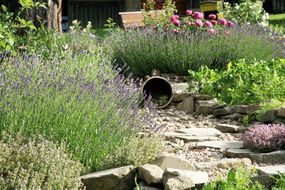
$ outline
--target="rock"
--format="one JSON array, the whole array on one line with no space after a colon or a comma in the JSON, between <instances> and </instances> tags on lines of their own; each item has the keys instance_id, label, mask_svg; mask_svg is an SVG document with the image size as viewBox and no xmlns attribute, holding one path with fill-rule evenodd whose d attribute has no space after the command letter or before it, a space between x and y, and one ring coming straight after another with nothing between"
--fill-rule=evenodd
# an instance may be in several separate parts
<instances>
[{"instance_id":1,"label":"rock","mask_svg":"<svg viewBox=\"0 0 285 190\"><path fill-rule=\"evenodd\" d=\"M225 124L216 124L215 128L223 133L239 133L243 132L248 128L244 127L235 125Z\"/></svg>"},{"instance_id":2,"label":"rock","mask_svg":"<svg viewBox=\"0 0 285 190\"><path fill-rule=\"evenodd\" d=\"M203 184L209 181L208 178L208 174L204 172L196 172L183 170L179 170L170 168L167 168L164 173L163 176L163 183L165 187L165 190L188 190L197 185Z\"/></svg>"},{"instance_id":3,"label":"rock","mask_svg":"<svg viewBox=\"0 0 285 190\"><path fill-rule=\"evenodd\" d=\"M250 158L250 154L251 154L255 153L251 150L249 149L227 149L225 153L226 157L237 158Z\"/></svg>"},{"instance_id":4,"label":"rock","mask_svg":"<svg viewBox=\"0 0 285 190\"><path fill-rule=\"evenodd\" d=\"M244 105L235 105L234 107L233 105L234 111L234 112L242 114L247 114L247 110L248 106Z\"/></svg>"},{"instance_id":5,"label":"rock","mask_svg":"<svg viewBox=\"0 0 285 190\"><path fill-rule=\"evenodd\" d=\"M172 88L173 92L173 94L178 94L187 93L189 88L189 84L187 83L171 83Z\"/></svg>"},{"instance_id":6,"label":"rock","mask_svg":"<svg viewBox=\"0 0 285 190\"><path fill-rule=\"evenodd\" d=\"M277 112L277 116L279 116L285 118L285 107L280 108Z\"/></svg>"},{"instance_id":7,"label":"rock","mask_svg":"<svg viewBox=\"0 0 285 190\"><path fill-rule=\"evenodd\" d=\"M256 168L261 174L270 175L278 175L279 173L284 174L285 174L285 165L273 165L275 166L270 166L256 167Z\"/></svg>"},{"instance_id":8,"label":"rock","mask_svg":"<svg viewBox=\"0 0 285 190\"><path fill-rule=\"evenodd\" d=\"M222 116L221 118L224 119L234 120L239 121L242 119L243 119L244 115L242 115L238 113L233 113L231 114Z\"/></svg>"},{"instance_id":9,"label":"rock","mask_svg":"<svg viewBox=\"0 0 285 190\"><path fill-rule=\"evenodd\" d=\"M272 122L277 119L277 110L269 110L267 111L263 114L257 116L257 120L261 122Z\"/></svg>"},{"instance_id":10,"label":"rock","mask_svg":"<svg viewBox=\"0 0 285 190\"><path fill-rule=\"evenodd\" d=\"M137 187L133 189L136 190L161 190L161 189L154 187L147 186L144 182L140 182L138 185L138 189Z\"/></svg>"},{"instance_id":11,"label":"rock","mask_svg":"<svg viewBox=\"0 0 285 190\"><path fill-rule=\"evenodd\" d=\"M138 176L141 180L145 181L148 185L153 184L157 184L162 183L163 170L159 167L156 165L145 164L138 167Z\"/></svg>"},{"instance_id":12,"label":"rock","mask_svg":"<svg viewBox=\"0 0 285 190\"><path fill-rule=\"evenodd\" d=\"M259 153L251 154L250 156L252 160L258 163L273 164L283 164L285 160L285 150L280 150L276 151L267 153Z\"/></svg>"},{"instance_id":13,"label":"rock","mask_svg":"<svg viewBox=\"0 0 285 190\"><path fill-rule=\"evenodd\" d=\"M174 94L173 97L172 102L176 102L175 103L181 102L187 98L191 96L191 94L189 93L182 93L180 94Z\"/></svg>"},{"instance_id":14,"label":"rock","mask_svg":"<svg viewBox=\"0 0 285 190\"><path fill-rule=\"evenodd\" d=\"M260 105L248 105L246 108L246 114L250 114L260 109Z\"/></svg>"},{"instance_id":15,"label":"rock","mask_svg":"<svg viewBox=\"0 0 285 190\"><path fill-rule=\"evenodd\" d=\"M178 110L183 111L186 113L193 113L194 111L194 101L192 97L189 97L187 98L178 104L177 107Z\"/></svg>"},{"instance_id":16,"label":"rock","mask_svg":"<svg viewBox=\"0 0 285 190\"><path fill-rule=\"evenodd\" d=\"M207 147L211 148L226 149L230 149L243 148L244 146L242 141L206 141L202 142L197 142L196 147L201 148L207 148Z\"/></svg>"},{"instance_id":17,"label":"rock","mask_svg":"<svg viewBox=\"0 0 285 190\"><path fill-rule=\"evenodd\" d=\"M191 170L195 171L195 167L190 163L186 160L169 154L163 154L163 155L157 158L150 163L153 164L154 164L160 167L161 169L172 168L178 169Z\"/></svg>"},{"instance_id":18,"label":"rock","mask_svg":"<svg viewBox=\"0 0 285 190\"><path fill-rule=\"evenodd\" d=\"M220 139L214 136L192 136L187 134L171 132L167 132L163 134L166 138L168 140L178 139L182 140L186 143L191 142L208 141L213 141L218 140Z\"/></svg>"},{"instance_id":19,"label":"rock","mask_svg":"<svg viewBox=\"0 0 285 190\"><path fill-rule=\"evenodd\" d=\"M218 106L218 102L213 99L211 100L197 100L195 103L195 112L198 114L203 114L205 115L212 114L216 106Z\"/></svg>"},{"instance_id":20,"label":"rock","mask_svg":"<svg viewBox=\"0 0 285 190\"><path fill-rule=\"evenodd\" d=\"M184 129L176 130L176 132L189 135L192 136L217 136L221 134L222 133L218 130L214 128L186 128L188 129Z\"/></svg>"},{"instance_id":21,"label":"rock","mask_svg":"<svg viewBox=\"0 0 285 190\"><path fill-rule=\"evenodd\" d=\"M210 96L205 94L193 93L192 96L194 99L195 100L210 100L214 98Z\"/></svg>"},{"instance_id":22,"label":"rock","mask_svg":"<svg viewBox=\"0 0 285 190\"><path fill-rule=\"evenodd\" d=\"M175 74L169 73L162 73L161 76L165 78L171 82L177 82L182 83L180 82L185 82L189 79L188 78L187 76L183 76Z\"/></svg>"},{"instance_id":23,"label":"rock","mask_svg":"<svg viewBox=\"0 0 285 190\"><path fill-rule=\"evenodd\" d=\"M135 185L134 183L135 171L133 166L126 166L124 167L116 168L112 169L93 173L82 176L80 178L82 182L86 187L87 190L121 190L132 189Z\"/></svg>"},{"instance_id":24,"label":"rock","mask_svg":"<svg viewBox=\"0 0 285 190\"><path fill-rule=\"evenodd\" d=\"M225 107L223 108L216 109L213 111L213 115L216 117L227 115L234 113L234 111L233 107Z\"/></svg>"},{"instance_id":25,"label":"rock","mask_svg":"<svg viewBox=\"0 0 285 190\"><path fill-rule=\"evenodd\" d=\"M250 166L252 164L250 159L246 158L239 159L235 158L226 158L216 161L206 162L202 162L195 164L196 168L201 169L216 169L214 168L228 169L233 168L239 165Z\"/></svg>"}]
</instances>

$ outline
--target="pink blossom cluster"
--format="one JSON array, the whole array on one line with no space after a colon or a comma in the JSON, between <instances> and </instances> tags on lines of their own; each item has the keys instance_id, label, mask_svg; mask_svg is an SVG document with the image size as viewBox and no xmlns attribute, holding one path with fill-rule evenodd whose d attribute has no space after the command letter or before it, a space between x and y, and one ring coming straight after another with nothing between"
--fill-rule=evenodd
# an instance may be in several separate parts
<instances>
[{"instance_id":1,"label":"pink blossom cluster","mask_svg":"<svg viewBox=\"0 0 285 190\"><path fill-rule=\"evenodd\" d=\"M283 124L271 124L265 125L267 124L263 124L259 125L256 125L248 130L243 134L242 139L243 141L245 146L251 148L255 150L264 151L269 151L281 149L285 144L285 125Z\"/></svg>"},{"instance_id":2,"label":"pink blossom cluster","mask_svg":"<svg viewBox=\"0 0 285 190\"><path fill-rule=\"evenodd\" d=\"M216 34L217 30L216 32L215 26L226 27L235 27L235 24L232 22L228 20L222 18L222 19L217 20L217 15L213 14L211 14L208 16L208 20L205 20L204 15L203 13L199 12L194 12L191 10L187 10L186 13L187 17L183 24L182 20L181 22L179 15L173 15L170 19L171 22L174 26L179 27L174 29L173 30L174 33L178 33L179 31L179 28L183 28L184 26L189 27L191 27L206 28L210 34Z\"/></svg>"}]
</instances>

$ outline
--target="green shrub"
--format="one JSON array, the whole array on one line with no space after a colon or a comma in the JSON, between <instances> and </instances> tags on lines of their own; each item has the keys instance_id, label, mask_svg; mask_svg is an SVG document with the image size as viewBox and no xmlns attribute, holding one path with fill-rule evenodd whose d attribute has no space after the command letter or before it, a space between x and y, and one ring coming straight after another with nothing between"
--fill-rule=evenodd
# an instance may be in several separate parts
<instances>
[{"instance_id":1,"label":"green shrub","mask_svg":"<svg viewBox=\"0 0 285 190\"><path fill-rule=\"evenodd\" d=\"M0 187L2 190L17 189L25 189L29 190L44 189L78 189L82 186L79 177L83 167L80 162L71 160L70 156L66 152L66 148L64 144L58 146L55 144L46 140L41 137L28 140L19 135L15 137L8 137L5 133L1 136L5 136L5 140L0 143L0 152L1 156L0 163Z\"/></svg>"},{"instance_id":2,"label":"green shrub","mask_svg":"<svg viewBox=\"0 0 285 190\"><path fill-rule=\"evenodd\" d=\"M127 165L131 164L132 165L138 166L149 162L154 159L163 152L165 148L160 137L156 136L146 136L141 138L139 137L135 137L129 140L126 144L115 151L110 157L108 163L110 168L111 167L115 167Z\"/></svg>"},{"instance_id":3,"label":"green shrub","mask_svg":"<svg viewBox=\"0 0 285 190\"><path fill-rule=\"evenodd\" d=\"M275 57L280 57L282 52L281 43L269 37L270 30L257 26L244 25L235 27L237 28L227 30L227 35L222 31L216 35L211 35L206 32L198 34L188 32L176 34L172 32L159 32L152 29L119 31L113 32L110 36L105 39L104 44L112 51L112 56L119 65L127 64L132 72L137 76L144 76L151 73L151 69L157 69L164 73L187 74L188 69L197 70L202 66L221 69L226 67L228 62L244 58L250 60L255 58L259 60L270 60Z\"/></svg>"},{"instance_id":4,"label":"green shrub","mask_svg":"<svg viewBox=\"0 0 285 190\"><path fill-rule=\"evenodd\" d=\"M266 26L268 25L269 14L264 11L263 6L263 0L240 0L240 4L236 4L233 6L229 5L231 4L227 2L224 3L224 8L221 14L226 18L238 23L243 23L260 24Z\"/></svg>"},{"instance_id":5,"label":"green shrub","mask_svg":"<svg viewBox=\"0 0 285 190\"><path fill-rule=\"evenodd\" d=\"M111 69L110 62L107 55L101 52L99 48L96 53L69 55L62 59L54 59L50 61L45 61L36 57L22 56L5 58L0 66L0 131L6 130L14 133L20 131L30 137L36 136L39 134L43 135L46 139L60 142L66 141L68 149L75 159L79 160L85 165L93 170L105 169L103 167L106 157L114 151L130 138L134 136L142 126L150 124L152 112L140 112L138 106L139 102L140 90L135 87L134 83L126 84L126 80L121 76L117 75L117 71Z\"/></svg>"},{"instance_id":6,"label":"green shrub","mask_svg":"<svg viewBox=\"0 0 285 190\"><path fill-rule=\"evenodd\" d=\"M264 102L273 99L281 100L285 98L285 69L284 64L281 60L265 61L248 61L243 59L236 62L232 62L228 64L227 70L221 71L210 69L206 67L200 68L198 72L189 71L191 78L198 82L198 91L208 94L219 99L224 102L231 104L252 104Z\"/></svg>"},{"instance_id":7,"label":"green shrub","mask_svg":"<svg viewBox=\"0 0 285 190\"><path fill-rule=\"evenodd\" d=\"M224 181L224 179L219 180L216 182L212 182L205 185L204 184L203 190L266 190L266 188L259 183L257 182L253 182L250 177L251 177L256 173L255 169L246 169L242 167L238 167L237 169L232 169L228 171L227 177Z\"/></svg>"}]
</instances>

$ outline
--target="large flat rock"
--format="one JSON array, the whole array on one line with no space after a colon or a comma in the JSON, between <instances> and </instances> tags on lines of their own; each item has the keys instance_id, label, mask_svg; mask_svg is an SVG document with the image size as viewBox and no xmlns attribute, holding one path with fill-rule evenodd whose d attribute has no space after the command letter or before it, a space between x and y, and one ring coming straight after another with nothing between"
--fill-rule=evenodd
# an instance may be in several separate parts
<instances>
[{"instance_id":1,"label":"large flat rock","mask_svg":"<svg viewBox=\"0 0 285 190\"><path fill-rule=\"evenodd\" d=\"M275 151L267 153L255 153L250 155L251 159L256 162L258 163L275 164L283 164L285 161L285 150L277 150L279 151Z\"/></svg>"},{"instance_id":2,"label":"large flat rock","mask_svg":"<svg viewBox=\"0 0 285 190\"><path fill-rule=\"evenodd\" d=\"M267 166L261 167L257 167L257 169L261 174L270 175L278 175L280 173L285 174L285 165L274 165L272 166Z\"/></svg>"},{"instance_id":3,"label":"large flat rock","mask_svg":"<svg viewBox=\"0 0 285 190\"><path fill-rule=\"evenodd\" d=\"M186 129L181 129L176 131L176 132L186 134L192 136L217 136L221 134L222 133L218 130L214 128L188 128Z\"/></svg>"},{"instance_id":4,"label":"large flat rock","mask_svg":"<svg viewBox=\"0 0 285 190\"><path fill-rule=\"evenodd\" d=\"M135 184L134 183L135 171L133 166L126 166L124 167L116 168L98 172L93 173L82 176L80 178L82 182L86 187L87 190L122 190L131 189L133 188Z\"/></svg>"},{"instance_id":5,"label":"large flat rock","mask_svg":"<svg viewBox=\"0 0 285 190\"><path fill-rule=\"evenodd\" d=\"M190 142L194 142L209 141L215 141L220 139L214 136L194 136L182 133L172 132L167 132L163 134L166 138L167 140L171 140L176 139L182 140L186 143Z\"/></svg>"},{"instance_id":6,"label":"large flat rock","mask_svg":"<svg viewBox=\"0 0 285 190\"><path fill-rule=\"evenodd\" d=\"M224 133L238 133L243 132L248 128L244 127L235 125L225 124L218 124L214 127L218 130Z\"/></svg>"},{"instance_id":7,"label":"large flat rock","mask_svg":"<svg viewBox=\"0 0 285 190\"><path fill-rule=\"evenodd\" d=\"M227 149L225 152L226 157L235 158L250 158L250 155L255 153L252 150L248 149Z\"/></svg>"},{"instance_id":8,"label":"large flat rock","mask_svg":"<svg viewBox=\"0 0 285 190\"><path fill-rule=\"evenodd\" d=\"M233 168L239 165L248 166L250 166L252 164L250 159L248 158L226 158L217 161L203 162L196 163L195 165L197 169L212 169L219 168L228 169Z\"/></svg>"},{"instance_id":9,"label":"large flat rock","mask_svg":"<svg viewBox=\"0 0 285 190\"><path fill-rule=\"evenodd\" d=\"M205 148L209 147L209 148L226 149L236 149L243 148L244 146L242 141L206 141L202 142L197 142L196 147L199 148Z\"/></svg>"}]
</instances>

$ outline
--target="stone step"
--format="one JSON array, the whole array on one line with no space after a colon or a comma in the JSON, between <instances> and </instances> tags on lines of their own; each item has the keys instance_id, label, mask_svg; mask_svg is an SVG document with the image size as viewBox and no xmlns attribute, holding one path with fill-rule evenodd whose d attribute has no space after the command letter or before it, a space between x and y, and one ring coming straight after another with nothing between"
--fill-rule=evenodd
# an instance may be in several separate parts
<instances>
[{"instance_id":1,"label":"stone step","mask_svg":"<svg viewBox=\"0 0 285 190\"><path fill-rule=\"evenodd\" d=\"M257 171L262 175L262 174L265 175L276 175L280 174L278 173L285 174L285 165L273 165L271 166L266 166L260 167L256 167Z\"/></svg>"},{"instance_id":2,"label":"stone step","mask_svg":"<svg viewBox=\"0 0 285 190\"><path fill-rule=\"evenodd\" d=\"M188 129L184 129L176 130L176 132L185 134L193 136L217 136L223 133L220 132L220 131L214 128L186 128Z\"/></svg>"},{"instance_id":3,"label":"stone step","mask_svg":"<svg viewBox=\"0 0 285 190\"><path fill-rule=\"evenodd\" d=\"M186 134L173 132L167 132L163 134L166 138L166 140L172 140L177 139L185 141L183 142L185 143L192 142L209 141L213 141L218 140L220 139L214 136L194 136Z\"/></svg>"},{"instance_id":4,"label":"stone step","mask_svg":"<svg viewBox=\"0 0 285 190\"><path fill-rule=\"evenodd\" d=\"M203 142L197 142L195 146L193 147L198 148L209 148L226 149L234 149L243 148L244 146L242 141L205 141Z\"/></svg>"},{"instance_id":5,"label":"stone step","mask_svg":"<svg viewBox=\"0 0 285 190\"><path fill-rule=\"evenodd\" d=\"M244 127L235 125L225 124L216 124L215 128L223 133L239 133L243 132L248 128Z\"/></svg>"}]
</instances>

